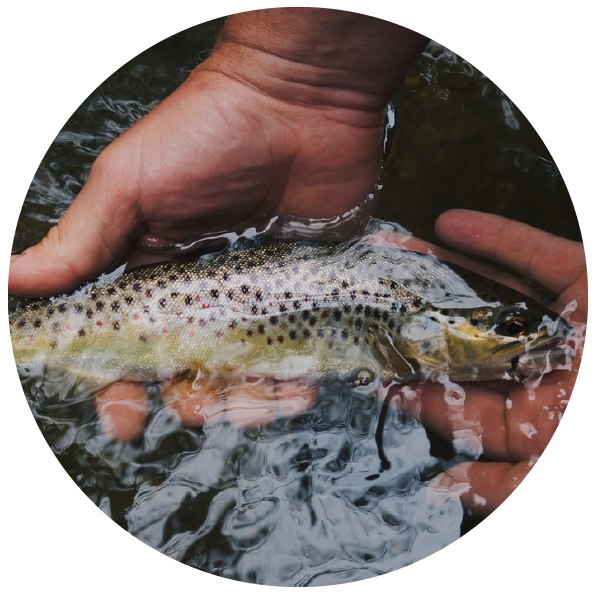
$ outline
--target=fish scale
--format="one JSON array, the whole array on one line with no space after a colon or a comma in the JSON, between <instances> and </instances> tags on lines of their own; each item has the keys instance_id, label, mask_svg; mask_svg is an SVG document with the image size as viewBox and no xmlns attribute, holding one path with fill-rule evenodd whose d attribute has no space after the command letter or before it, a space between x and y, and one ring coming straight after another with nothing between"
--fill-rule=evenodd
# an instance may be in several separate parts
<instances>
[{"instance_id":1,"label":"fish scale","mask_svg":"<svg viewBox=\"0 0 596 596\"><path fill-rule=\"evenodd\" d=\"M404 333L421 317L455 317L457 313L497 307L498 293L518 302L531 299L483 278L480 293L452 267L429 255L357 243L349 246L277 242L230 251L200 259L162 263L131 270L111 281L99 280L70 295L29 302L10 315L10 328L17 365L28 367L61 367L81 376L107 382L118 379L156 381L190 369L217 370L232 369L241 374L274 376L279 379L304 377L349 376L363 367L379 377L420 372L419 362L402 346Z\"/></svg>"}]
</instances>

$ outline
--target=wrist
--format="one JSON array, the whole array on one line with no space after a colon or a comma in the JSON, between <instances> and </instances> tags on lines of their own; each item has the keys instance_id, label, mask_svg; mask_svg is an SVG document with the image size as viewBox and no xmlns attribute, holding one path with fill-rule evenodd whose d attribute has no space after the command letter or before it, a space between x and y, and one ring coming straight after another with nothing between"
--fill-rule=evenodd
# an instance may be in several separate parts
<instances>
[{"instance_id":1,"label":"wrist","mask_svg":"<svg viewBox=\"0 0 596 596\"><path fill-rule=\"evenodd\" d=\"M248 12L229 17L219 37L214 53L198 69L215 71L247 85L270 97L291 103L309 107L332 108L371 114L378 118L410 65L426 44L427 40L413 32L388 22L357 14L325 9L291 8Z\"/></svg>"}]
</instances>

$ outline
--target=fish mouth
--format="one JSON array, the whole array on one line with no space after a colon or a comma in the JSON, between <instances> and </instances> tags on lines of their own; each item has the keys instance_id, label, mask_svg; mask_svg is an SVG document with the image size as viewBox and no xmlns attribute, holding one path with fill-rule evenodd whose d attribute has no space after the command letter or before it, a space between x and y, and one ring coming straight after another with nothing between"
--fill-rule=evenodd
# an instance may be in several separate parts
<instances>
[{"instance_id":1,"label":"fish mouth","mask_svg":"<svg viewBox=\"0 0 596 596\"><path fill-rule=\"evenodd\" d=\"M531 350L525 353L513 357L510 362L510 368L507 372L514 380L522 380L531 376L545 374L554 370L570 370L572 361L575 351L572 346L559 339L548 343L535 350Z\"/></svg>"}]
</instances>

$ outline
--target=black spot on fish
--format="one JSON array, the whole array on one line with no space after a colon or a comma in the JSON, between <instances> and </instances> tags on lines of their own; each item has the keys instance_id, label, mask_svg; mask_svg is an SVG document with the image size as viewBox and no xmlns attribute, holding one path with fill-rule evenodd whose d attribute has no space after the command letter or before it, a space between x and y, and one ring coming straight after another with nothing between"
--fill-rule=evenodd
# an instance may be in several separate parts
<instances>
[{"instance_id":1,"label":"black spot on fish","mask_svg":"<svg viewBox=\"0 0 596 596\"><path fill-rule=\"evenodd\" d=\"M118 311L120 307L120 303L117 301L116 301L111 304L111 309L115 312L117 312Z\"/></svg>"},{"instance_id":2,"label":"black spot on fish","mask_svg":"<svg viewBox=\"0 0 596 596\"><path fill-rule=\"evenodd\" d=\"M250 329L248 330L247 330L246 334L248 337L252 337L253 333L254 332Z\"/></svg>"},{"instance_id":3,"label":"black spot on fish","mask_svg":"<svg viewBox=\"0 0 596 596\"><path fill-rule=\"evenodd\" d=\"M91 292L90 297L93 301L94 300L97 298L97 293L98 292L95 291Z\"/></svg>"},{"instance_id":4,"label":"black spot on fish","mask_svg":"<svg viewBox=\"0 0 596 596\"><path fill-rule=\"evenodd\" d=\"M94 313L92 309L88 309L86 312L87 319L88 318L92 318Z\"/></svg>"},{"instance_id":5,"label":"black spot on fish","mask_svg":"<svg viewBox=\"0 0 596 596\"><path fill-rule=\"evenodd\" d=\"M210 292L211 296L214 298L218 298L219 296L219 291L216 289L212 289Z\"/></svg>"},{"instance_id":6,"label":"black spot on fish","mask_svg":"<svg viewBox=\"0 0 596 596\"><path fill-rule=\"evenodd\" d=\"M227 295L226 293L228 299L231 300L235 299L234 298L234 292L231 288L229 291L228 289Z\"/></svg>"},{"instance_id":7,"label":"black spot on fish","mask_svg":"<svg viewBox=\"0 0 596 596\"><path fill-rule=\"evenodd\" d=\"M309 329L307 328L305 328L303 332L303 335L305 339L308 339L312 337L312 335Z\"/></svg>"},{"instance_id":8,"label":"black spot on fish","mask_svg":"<svg viewBox=\"0 0 596 596\"><path fill-rule=\"evenodd\" d=\"M143 308L143 312L145 313L149 313L150 311L150 307L146 305Z\"/></svg>"},{"instance_id":9,"label":"black spot on fish","mask_svg":"<svg viewBox=\"0 0 596 596\"><path fill-rule=\"evenodd\" d=\"M280 304L279 307L280 312L282 312L282 313L287 311L287 309L286 305L282 304Z\"/></svg>"},{"instance_id":10,"label":"black spot on fish","mask_svg":"<svg viewBox=\"0 0 596 596\"><path fill-rule=\"evenodd\" d=\"M345 329L341 331L341 336L343 339L347 339L349 335L349 332Z\"/></svg>"},{"instance_id":11,"label":"black spot on fish","mask_svg":"<svg viewBox=\"0 0 596 596\"><path fill-rule=\"evenodd\" d=\"M124 282L120 282L118 285L120 289L125 290L127 288L127 284Z\"/></svg>"},{"instance_id":12,"label":"black spot on fish","mask_svg":"<svg viewBox=\"0 0 596 596\"><path fill-rule=\"evenodd\" d=\"M41 326L41 320L37 319L34 323L34 328L40 328Z\"/></svg>"},{"instance_id":13,"label":"black spot on fish","mask_svg":"<svg viewBox=\"0 0 596 596\"><path fill-rule=\"evenodd\" d=\"M311 326L315 326L317 322L316 316L315 318L314 316L309 319L309 323Z\"/></svg>"},{"instance_id":14,"label":"black spot on fish","mask_svg":"<svg viewBox=\"0 0 596 596\"><path fill-rule=\"evenodd\" d=\"M177 275L173 274L169 276L169 280L172 281L177 281L178 277Z\"/></svg>"},{"instance_id":15,"label":"black spot on fish","mask_svg":"<svg viewBox=\"0 0 596 596\"><path fill-rule=\"evenodd\" d=\"M162 280L159 280L157 283L158 287L162 289L164 289L166 287L166 283Z\"/></svg>"},{"instance_id":16,"label":"black spot on fish","mask_svg":"<svg viewBox=\"0 0 596 596\"><path fill-rule=\"evenodd\" d=\"M364 310L364 315L368 317L371 316L372 310L370 306L368 305L367 304Z\"/></svg>"},{"instance_id":17,"label":"black spot on fish","mask_svg":"<svg viewBox=\"0 0 596 596\"><path fill-rule=\"evenodd\" d=\"M322 329L319 329L317 332L317 336L320 338L324 337L325 333L326 332Z\"/></svg>"},{"instance_id":18,"label":"black spot on fish","mask_svg":"<svg viewBox=\"0 0 596 596\"><path fill-rule=\"evenodd\" d=\"M257 301L261 301L263 300L263 296L261 291L259 290L255 292L255 297Z\"/></svg>"},{"instance_id":19,"label":"black spot on fish","mask_svg":"<svg viewBox=\"0 0 596 596\"><path fill-rule=\"evenodd\" d=\"M265 328L263 324L259 325L257 329L258 329L259 334L264 334L265 332Z\"/></svg>"},{"instance_id":20,"label":"black spot on fish","mask_svg":"<svg viewBox=\"0 0 596 596\"><path fill-rule=\"evenodd\" d=\"M83 311L83 306L79 304L78 304L76 305L75 306L75 312L80 313Z\"/></svg>"},{"instance_id":21,"label":"black spot on fish","mask_svg":"<svg viewBox=\"0 0 596 596\"><path fill-rule=\"evenodd\" d=\"M284 339L285 338L281 335L279 335L278 337L277 335L277 340L279 343L283 343Z\"/></svg>"},{"instance_id":22,"label":"black spot on fish","mask_svg":"<svg viewBox=\"0 0 596 596\"><path fill-rule=\"evenodd\" d=\"M351 311L351 305L347 304L346 303L343 307L343 311L346 313L350 313Z\"/></svg>"},{"instance_id":23,"label":"black spot on fish","mask_svg":"<svg viewBox=\"0 0 596 596\"><path fill-rule=\"evenodd\" d=\"M270 337L267 338L267 343L268 345L272 345L273 343L273 339Z\"/></svg>"},{"instance_id":24,"label":"black spot on fish","mask_svg":"<svg viewBox=\"0 0 596 596\"><path fill-rule=\"evenodd\" d=\"M321 313L321 317L323 318L327 318L329 314L327 310L323 310Z\"/></svg>"},{"instance_id":25,"label":"black spot on fish","mask_svg":"<svg viewBox=\"0 0 596 596\"><path fill-rule=\"evenodd\" d=\"M140 334L139 336L139 340L144 343L148 342L147 341L147 337L143 334Z\"/></svg>"},{"instance_id":26,"label":"black spot on fish","mask_svg":"<svg viewBox=\"0 0 596 596\"><path fill-rule=\"evenodd\" d=\"M190 295L186 295L185 299L185 303L188 307L189 306L193 304L193 297Z\"/></svg>"},{"instance_id":27,"label":"black spot on fish","mask_svg":"<svg viewBox=\"0 0 596 596\"><path fill-rule=\"evenodd\" d=\"M145 294L147 298L151 298L153 294L153 290L151 289L147 289L145 293Z\"/></svg>"},{"instance_id":28,"label":"black spot on fish","mask_svg":"<svg viewBox=\"0 0 596 596\"><path fill-rule=\"evenodd\" d=\"M136 282L134 283L133 284L132 289L137 292L140 292L142 287L140 283Z\"/></svg>"},{"instance_id":29,"label":"black spot on fish","mask_svg":"<svg viewBox=\"0 0 596 596\"><path fill-rule=\"evenodd\" d=\"M341 285L343 289L344 289L348 288L350 284L348 284L350 283L349 282L345 281L345 280L341 282Z\"/></svg>"},{"instance_id":30,"label":"black spot on fish","mask_svg":"<svg viewBox=\"0 0 596 596\"><path fill-rule=\"evenodd\" d=\"M84 337L86 334L86 332L84 328L82 328L78 330L78 334L80 337Z\"/></svg>"},{"instance_id":31,"label":"black spot on fish","mask_svg":"<svg viewBox=\"0 0 596 596\"><path fill-rule=\"evenodd\" d=\"M361 329L363 325L363 322L361 318L357 318L354 322L354 327L357 329Z\"/></svg>"},{"instance_id":32,"label":"black spot on fish","mask_svg":"<svg viewBox=\"0 0 596 596\"><path fill-rule=\"evenodd\" d=\"M293 307L295 310L299 310L301 306L301 305L300 301L294 301L293 303Z\"/></svg>"},{"instance_id":33,"label":"black spot on fish","mask_svg":"<svg viewBox=\"0 0 596 596\"><path fill-rule=\"evenodd\" d=\"M175 291L170 294L171 298L175 299L176 298L179 296L179 292L178 292Z\"/></svg>"},{"instance_id":34,"label":"black spot on fish","mask_svg":"<svg viewBox=\"0 0 596 596\"><path fill-rule=\"evenodd\" d=\"M53 308L49 308L47 312L47 318L51 318L55 312Z\"/></svg>"},{"instance_id":35,"label":"black spot on fish","mask_svg":"<svg viewBox=\"0 0 596 596\"><path fill-rule=\"evenodd\" d=\"M199 324L202 328L203 327L206 325L206 320L202 318L199 320Z\"/></svg>"},{"instance_id":36,"label":"black spot on fish","mask_svg":"<svg viewBox=\"0 0 596 596\"><path fill-rule=\"evenodd\" d=\"M362 304L358 304L355 308L355 312L356 314L360 314L363 312L364 308Z\"/></svg>"},{"instance_id":37,"label":"black spot on fish","mask_svg":"<svg viewBox=\"0 0 596 596\"><path fill-rule=\"evenodd\" d=\"M305 320L309 318L311 314L310 310L306 310L302 312L302 318Z\"/></svg>"},{"instance_id":38,"label":"black spot on fish","mask_svg":"<svg viewBox=\"0 0 596 596\"><path fill-rule=\"evenodd\" d=\"M54 332L58 331L60 327L60 324L58 322L54 322L51 327Z\"/></svg>"},{"instance_id":39,"label":"black spot on fish","mask_svg":"<svg viewBox=\"0 0 596 596\"><path fill-rule=\"evenodd\" d=\"M334 318L336 321L340 321L342 317L342 312L340 309L336 309L334 312Z\"/></svg>"},{"instance_id":40,"label":"black spot on fish","mask_svg":"<svg viewBox=\"0 0 596 596\"><path fill-rule=\"evenodd\" d=\"M116 289L114 287L110 287L106 289L108 290L107 291L108 295L112 296L116 293Z\"/></svg>"},{"instance_id":41,"label":"black spot on fish","mask_svg":"<svg viewBox=\"0 0 596 596\"><path fill-rule=\"evenodd\" d=\"M288 291L286 291L284 295L286 299L291 299L293 296L292 292Z\"/></svg>"},{"instance_id":42,"label":"black spot on fish","mask_svg":"<svg viewBox=\"0 0 596 596\"><path fill-rule=\"evenodd\" d=\"M96 302L96 307L98 311L102 311L104 307L104 303L100 301Z\"/></svg>"},{"instance_id":43,"label":"black spot on fish","mask_svg":"<svg viewBox=\"0 0 596 596\"><path fill-rule=\"evenodd\" d=\"M406 314L408 310L407 306L406 304L402 304L399 308L400 313L402 314Z\"/></svg>"},{"instance_id":44,"label":"black spot on fish","mask_svg":"<svg viewBox=\"0 0 596 596\"><path fill-rule=\"evenodd\" d=\"M232 320L228 325L228 326L230 329L234 329L237 325L237 324L236 320Z\"/></svg>"},{"instance_id":45,"label":"black spot on fish","mask_svg":"<svg viewBox=\"0 0 596 596\"><path fill-rule=\"evenodd\" d=\"M253 315L257 315L259 311L258 306L254 305L251 308L251 312Z\"/></svg>"},{"instance_id":46,"label":"black spot on fish","mask_svg":"<svg viewBox=\"0 0 596 596\"><path fill-rule=\"evenodd\" d=\"M189 316L187 319L187 322L190 324L194 323L195 318L193 316Z\"/></svg>"},{"instance_id":47,"label":"black spot on fish","mask_svg":"<svg viewBox=\"0 0 596 596\"><path fill-rule=\"evenodd\" d=\"M120 326L119 322L114 322L113 327L114 330L119 330L120 328Z\"/></svg>"},{"instance_id":48,"label":"black spot on fish","mask_svg":"<svg viewBox=\"0 0 596 596\"><path fill-rule=\"evenodd\" d=\"M22 319L18 321L17 326L19 328L23 328L25 326L26 322L24 319Z\"/></svg>"},{"instance_id":49,"label":"black spot on fish","mask_svg":"<svg viewBox=\"0 0 596 596\"><path fill-rule=\"evenodd\" d=\"M274 325L277 324L278 320L278 317L276 316L271 316L269 320L270 320L270 323Z\"/></svg>"},{"instance_id":50,"label":"black spot on fish","mask_svg":"<svg viewBox=\"0 0 596 596\"><path fill-rule=\"evenodd\" d=\"M66 312L67 308L68 307L64 304L60 304L58 307L58 311L61 313L62 313Z\"/></svg>"},{"instance_id":51,"label":"black spot on fish","mask_svg":"<svg viewBox=\"0 0 596 596\"><path fill-rule=\"evenodd\" d=\"M241 290L243 294L248 294L250 290L249 286L245 284L244 283L241 287Z\"/></svg>"},{"instance_id":52,"label":"black spot on fish","mask_svg":"<svg viewBox=\"0 0 596 596\"><path fill-rule=\"evenodd\" d=\"M167 302L165 298L163 298L159 300L158 303L160 307L165 308Z\"/></svg>"},{"instance_id":53,"label":"black spot on fish","mask_svg":"<svg viewBox=\"0 0 596 596\"><path fill-rule=\"evenodd\" d=\"M133 303L133 297L131 296L126 296L125 299L126 304L129 305Z\"/></svg>"}]
</instances>

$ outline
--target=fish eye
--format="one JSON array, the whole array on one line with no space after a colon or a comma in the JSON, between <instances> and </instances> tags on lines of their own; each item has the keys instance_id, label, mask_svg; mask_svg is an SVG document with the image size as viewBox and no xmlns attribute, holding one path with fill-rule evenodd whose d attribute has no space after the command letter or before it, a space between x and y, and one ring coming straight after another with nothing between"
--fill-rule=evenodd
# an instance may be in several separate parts
<instances>
[{"instance_id":1,"label":"fish eye","mask_svg":"<svg viewBox=\"0 0 596 596\"><path fill-rule=\"evenodd\" d=\"M499 334L512 337L518 337L528 331L530 323L527 313L516 308L502 311L499 315L497 325L497 330Z\"/></svg>"},{"instance_id":2,"label":"fish eye","mask_svg":"<svg viewBox=\"0 0 596 596\"><path fill-rule=\"evenodd\" d=\"M362 369L356 373L352 378L351 383L352 387L358 387L367 386L374 381L374 376L372 372L367 369Z\"/></svg>"}]
</instances>

